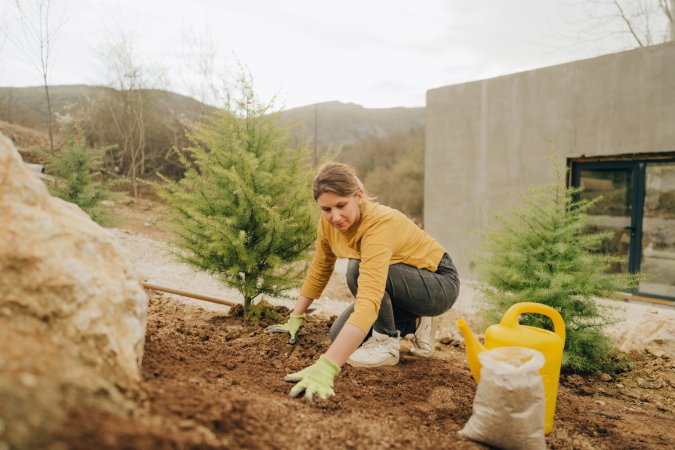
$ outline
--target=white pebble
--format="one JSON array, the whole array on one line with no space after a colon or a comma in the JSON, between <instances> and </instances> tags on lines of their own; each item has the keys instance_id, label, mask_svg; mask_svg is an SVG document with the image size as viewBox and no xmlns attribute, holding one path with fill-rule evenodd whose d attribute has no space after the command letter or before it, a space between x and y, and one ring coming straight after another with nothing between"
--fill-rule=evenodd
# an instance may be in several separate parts
<instances>
[{"instance_id":1,"label":"white pebble","mask_svg":"<svg viewBox=\"0 0 675 450\"><path fill-rule=\"evenodd\" d=\"M33 374L26 372L24 372L19 375L19 381L25 386L31 388L36 386L37 384L37 378Z\"/></svg>"}]
</instances>

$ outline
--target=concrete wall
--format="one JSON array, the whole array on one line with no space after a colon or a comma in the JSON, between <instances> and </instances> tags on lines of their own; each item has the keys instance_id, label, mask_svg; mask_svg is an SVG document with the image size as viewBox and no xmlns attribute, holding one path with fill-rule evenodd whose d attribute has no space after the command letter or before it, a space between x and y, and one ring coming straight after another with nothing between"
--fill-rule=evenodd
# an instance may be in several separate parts
<instances>
[{"instance_id":1,"label":"concrete wall","mask_svg":"<svg viewBox=\"0 0 675 450\"><path fill-rule=\"evenodd\" d=\"M473 277L470 266L478 238L476 231L481 231L490 215L483 209L499 210L514 204L514 193L524 193L529 185L549 183L555 179L549 161L551 143L556 146L563 170L566 157L573 157L668 151L675 151L675 42L486 80L432 89L427 92L424 228L447 248L464 278Z\"/></svg>"}]
</instances>

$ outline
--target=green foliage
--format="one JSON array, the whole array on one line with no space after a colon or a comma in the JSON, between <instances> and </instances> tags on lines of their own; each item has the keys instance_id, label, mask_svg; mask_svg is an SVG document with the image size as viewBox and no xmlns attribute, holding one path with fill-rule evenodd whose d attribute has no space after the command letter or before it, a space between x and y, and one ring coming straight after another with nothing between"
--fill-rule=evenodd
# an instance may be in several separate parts
<instances>
[{"instance_id":1,"label":"green foliage","mask_svg":"<svg viewBox=\"0 0 675 450\"><path fill-rule=\"evenodd\" d=\"M602 305L592 300L592 296L606 296L614 291L637 287L639 276L635 274L605 274L605 270L622 258L595 252L610 233L583 234L587 219L586 213L599 199L577 200L579 189L562 187L562 178L559 171L557 158L552 159L556 173L556 184L530 188L528 195L521 197L522 205L507 212L494 215L496 225L489 226L482 239L483 256L476 261L479 279L484 285L484 313L491 323L497 322L508 308L515 303L531 301L545 304L559 310L565 322L567 334L563 364L566 369L582 373L592 373L598 370L613 371L619 369L613 342L605 333L605 328L614 322L613 316L614 308ZM550 320L541 315L526 315L521 319L524 324L552 330Z\"/></svg>"},{"instance_id":2,"label":"green foliage","mask_svg":"<svg viewBox=\"0 0 675 450\"><path fill-rule=\"evenodd\" d=\"M385 164L377 166L367 174L364 181L369 193L376 196L378 201L401 211L418 222L422 223L424 204L424 149L423 144L411 148L409 152L404 155L390 166Z\"/></svg>"},{"instance_id":3,"label":"green foliage","mask_svg":"<svg viewBox=\"0 0 675 450\"><path fill-rule=\"evenodd\" d=\"M369 194L376 196L378 201L401 211L421 224L423 218L424 196L424 128L418 128L405 132L398 132L385 137L366 139L345 149L339 159L354 166L357 172L364 182Z\"/></svg>"},{"instance_id":4,"label":"green foliage","mask_svg":"<svg viewBox=\"0 0 675 450\"><path fill-rule=\"evenodd\" d=\"M245 312L249 318L253 299L261 295L282 295L284 291L298 285L305 268L302 263L305 252L314 241L317 216L311 192L311 170L307 148L300 146L293 148L289 145L289 132L278 126L278 112L271 112L271 105L263 105L256 99L247 77L240 80L238 98L231 100L224 110L197 125L191 138L193 145L181 153L181 160L186 168L185 177L179 182L166 181L158 187L158 194L168 202L175 234L178 258L200 269L214 274L226 284L239 290L245 299Z\"/></svg>"},{"instance_id":5,"label":"green foliage","mask_svg":"<svg viewBox=\"0 0 675 450\"><path fill-rule=\"evenodd\" d=\"M108 180L104 180L96 173L96 169L100 167L103 156L108 149L104 148L98 149L88 148L83 134L76 132L68 136L62 148L53 155L49 154L45 155L47 163L47 172L55 177L55 183L48 188L53 195L76 204L94 220L99 223L104 224L110 223L111 217L105 212L105 208L101 205L101 201L111 198L112 194L111 190L115 183Z\"/></svg>"},{"instance_id":6,"label":"green foliage","mask_svg":"<svg viewBox=\"0 0 675 450\"><path fill-rule=\"evenodd\" d=\"M288 313L283 314L278 311L279 308L272 305L263 300L249 306L248 311L245 311L245 307L239 304L231 308L229 312L231 316L240 317L245 315L248 320L253 323L266 322L273 324L284 322L288 317Z\"/></svg>"}]
</instances>

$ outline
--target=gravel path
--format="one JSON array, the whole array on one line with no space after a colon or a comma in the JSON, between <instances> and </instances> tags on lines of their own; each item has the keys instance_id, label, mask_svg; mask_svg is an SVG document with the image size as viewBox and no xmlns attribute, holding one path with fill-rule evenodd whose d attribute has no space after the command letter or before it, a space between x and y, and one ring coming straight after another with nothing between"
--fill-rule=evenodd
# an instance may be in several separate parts
<instances>
[{"instance_id":1,"label":"gravel path","mask_svg":"<svg viewBox=\"0 0 675 450\"><path fill-rule=\"evenodd\" d=\"M243 303L243 298L237 290L228 287L211 275L193 268L176 260L166 243L149 238L127 230L110 229L111 233L117 238L128 259L144 281L164 286L201 294L214 296ZM475 290L471 283L463 280L460 296L450 312L444 316L442 322L447 329L446 333L459 338L452 325L457 318L466 318L470 324L476 324L472 307ZM331 298L324 295L312 305L317 313L331 315L341 313L351 300L342 298L338 299ZM225 306L171 294L164 294L185 302L198 305L206 309L226 312L229 308ZM267 298L267 302L292 308L296 300L292 299ZM346 272L346 260L338 260L335 270L340 276ZM290 295L298 295L294 291Z\"/></svg>"},{"instance_id":2,"label":"gravel path","mask_svg":"<svg viewBox=\"0 0 675 450\"><path fill-rule=\"evenodd\" d=\"M121 245L128 259L144 281L172 288L200 294L218 297L228 300L243 303L243 298L237 290L227 287L216 278L209 274L195 269L176 260L167 244L126 230L110 229ZM317 313L338 314L347 306L349 300L334 299L327 297L323 297L318 301L314 302L313 306ZM197 300L172 294L164 294L180 300L198 305L204 308L219 311L227 311L229 307L209 302ZM292 308L295 303L295 299L267 298L268 302L277 305L281 305ZM338 261L335 272L344 273L346 266L346 261ZM292 296L297 295L297 291L288 293Z\"/></svg>"}]
</instances>

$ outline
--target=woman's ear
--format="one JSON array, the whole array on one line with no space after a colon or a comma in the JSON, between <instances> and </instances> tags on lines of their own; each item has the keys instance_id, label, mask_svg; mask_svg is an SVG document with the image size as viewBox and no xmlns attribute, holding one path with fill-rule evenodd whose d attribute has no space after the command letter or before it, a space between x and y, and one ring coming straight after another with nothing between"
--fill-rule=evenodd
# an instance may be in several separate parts
<instances>
[{"instance_id":1,"label":"woman's ear","mask_svg":"<svg viewBox=\"0 0 675 450\"><path fill-rule=\"evenodd\" d=\"M364 192L363 188L359 187L354 194L357 200L357 204L360 205L363 203L364 199Z\"/></svg>"}]
</instances>

